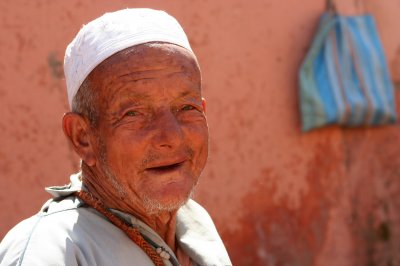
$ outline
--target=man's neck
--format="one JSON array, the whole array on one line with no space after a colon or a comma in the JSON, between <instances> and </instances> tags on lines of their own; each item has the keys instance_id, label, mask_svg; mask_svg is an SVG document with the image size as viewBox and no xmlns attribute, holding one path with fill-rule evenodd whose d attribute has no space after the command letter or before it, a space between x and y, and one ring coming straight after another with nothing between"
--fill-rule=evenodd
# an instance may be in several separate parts
<instances>
[{"instance_id":1,"label":"man's neck","mask_svg":"<svg viewBox=\"0 0 400 266\"><path fill-rule=\"evenodd\" d=\"M151 214L140 204L135 202L129 198L120 196L118 192L115 191L109 179L93 170L83 163L82 166L82 180L83 184L92 195L103 203L106 207L118 210L134 216L146 224L155 231L174 252L176 252L177 248L175 240L177 211L169 212L165 211Z\"/></svg>"}]
</instances>

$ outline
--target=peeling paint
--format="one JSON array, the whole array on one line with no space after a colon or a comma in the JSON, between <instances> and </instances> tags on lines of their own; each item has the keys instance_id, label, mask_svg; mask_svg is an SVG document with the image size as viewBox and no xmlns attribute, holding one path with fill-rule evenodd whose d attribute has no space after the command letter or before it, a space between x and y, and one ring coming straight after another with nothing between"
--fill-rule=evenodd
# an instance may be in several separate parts
<instances>
[{"instance_id":1,"label":"peeling paint","mask_svg":"<svg viewBox=\"0 0 400 266\"><path fill-rule=\"evenodd\" d=\"M312 265L315 256L323 243L323 235L327 223L330 200L326 196L331 188L325 186L324 179L333 178L334 171L338 164L337 159L329 143L320 143L315 148L315 156L307 163L308 167L307 181L309 188L300 198L298 205L294 209L288 201L288 196L282 198L278 201L272 200L277 192L277 183L267 183L255 185L253 190L244 197L240 209L244 214L240 222L241 228L233 232L224 232L223 237L230 240L229 247L234 261L239 265ZM262 171L263 178L267 180L274 174L274 170ZM280 179L273 177L274 181Z\"/></svg>"},{"instance_id":2,"label":"peeling paint","mask_svg":"<svg viewBox=\"0 0 400 266\"><path fill-rule=\"evenodd\" d=\"M57 79L59 79L63 78L64 73L63 72L63 64L61 60L57 58L56 54L53 52L49 54L48 59L48 64L50 68L52 76Z\"/></svg>"}]
</instances>

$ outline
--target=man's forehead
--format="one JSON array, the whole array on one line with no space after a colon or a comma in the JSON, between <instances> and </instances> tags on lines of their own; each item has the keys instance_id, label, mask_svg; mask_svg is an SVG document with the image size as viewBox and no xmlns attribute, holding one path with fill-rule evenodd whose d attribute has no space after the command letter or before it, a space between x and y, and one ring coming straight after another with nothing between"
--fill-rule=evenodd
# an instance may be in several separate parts
<instances>
[{"instance_id":1,"label":"man's forehead","mask_svg":"<svg viewBox=\"0 0 400 266\"><path fill-rule=\"evenodd\" d=\"M89 76L89 80L91 84L98 92L103 103L109 102L105 105L113 105L121 99L148 100L164 89L168 91L163 92L173 98L178 98L190 94L194 97L198 97L201 93L201 77L199 68L196 59L182 48L169 44L150 45L145 44L140 47L133 47L115 54L94 69ZM139 54L138 50L144 52Z\"/></svg>"},{"instance_id":2,"label":"man's forehead","mask_svg":"<svg viewBox=\"0 0 400 266\"><path fill-rule=\"evenodd\" d=\"M197 60L193 53L189 52L185 49L177 45L168 43L146 43L127 48L111 56L98 65L97 68L102 68L108 65L112 65L124 63L136 67L138 72L143 71L143 72L155 69L161 69L166 67L162 65L170 66L173 62L177 68L182 67L188 64L197 64Z\"/></svg>"},{"instance_id":3,"label":"man's forehead","mask_svg":"<svg viewBox=\"0 0 400 266\"><path fill-rule=\"evenodd\" d=\"M141 102L152 101L153 99L152 95L157 93L157 92L149 90L125 90L127 91L122 91L119 93L114 94L113 96L109 98L109 103L117 102L122 100L129 101ZM168 90L168 88L167 88L163 91L168 92L169 92L174 96L173 99L188 98L196 98L200 96L201 96L200 90L192 89L188 89L184 88L180 90Z\"/></svg>"},{"instance_id":4,"label":"man's forehead","mask_svg":"<svg viewBox=\"0 0 400 266\"><path fill-rule=\"evenodd\" d=\"M156 46L151 44L145 44L135 47L131 47L112 56L104 61L92 71L88 78L92 81L96 83L102 87L115 86L115 82L123 83L150 80L156 78L172 76L181 74L188 79L196 81L200 78L200 71L195 57L184 49L170 44L157 44Z\"/></svg>"}]
</instances>

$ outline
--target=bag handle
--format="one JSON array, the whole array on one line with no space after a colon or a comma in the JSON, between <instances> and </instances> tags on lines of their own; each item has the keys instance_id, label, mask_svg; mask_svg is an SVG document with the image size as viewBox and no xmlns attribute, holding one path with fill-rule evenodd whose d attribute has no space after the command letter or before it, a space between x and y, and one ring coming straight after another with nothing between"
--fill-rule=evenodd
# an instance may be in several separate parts
<instances>
[{"instance_id":1,"label":"bag handle","mask_svg":"<svg viewBox=\"0 0 400 266\"><path fill-rule=\"evenodd\" d=\"M334 14L338 14L339 13L336 5L336 0L326 0L326 8L325 6L326 11ZM365 0L354 0L355 5L357 10L358 10L362 13L367 13L367 9L366 5Z\"/></svg>"},{"instance_id":2,"label":"bag handle","mask_svg":"<svg viewBox=\"0 0 400 266\"><path fill-rule=\"evenodd\" d=\"M337 13L337 10L336 5L334 1L335 0L326 0L326 9L328 12Z\"/></svg>"}]
</instances>

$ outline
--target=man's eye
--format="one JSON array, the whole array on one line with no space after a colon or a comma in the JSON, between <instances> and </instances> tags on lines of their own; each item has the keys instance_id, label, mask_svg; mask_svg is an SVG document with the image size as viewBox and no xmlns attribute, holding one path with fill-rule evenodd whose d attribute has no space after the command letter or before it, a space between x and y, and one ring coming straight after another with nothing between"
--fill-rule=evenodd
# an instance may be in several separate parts
<instances>
[{"instance_id":1,"label":"man's eye","mask_svg":"<svg viewBox=\"0 0 400 266\"><path fill-rule=\"evenodd\" d=\"M127 111L129 112L125 113L125 116L136 116L139 114L135 111Z\"/></svg>"},{"instance_id":2,"label":"man's eye","mask_svg":"<svg viewBox=\"0 0 400 266\"><path fill-rule=\"evenodd\" d=\"M186 105L182 107L181 110L184 111L194 110L195 108L195 107L190 105Z\"/></svg>"}]
</instances>

